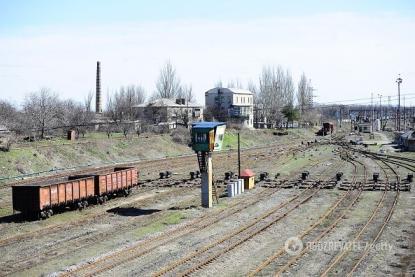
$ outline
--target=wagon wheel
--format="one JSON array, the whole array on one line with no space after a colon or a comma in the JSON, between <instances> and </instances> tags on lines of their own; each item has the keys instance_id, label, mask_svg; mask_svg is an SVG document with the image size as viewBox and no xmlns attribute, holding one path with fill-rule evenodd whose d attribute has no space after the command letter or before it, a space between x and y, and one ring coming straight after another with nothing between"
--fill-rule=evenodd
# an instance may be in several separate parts
<instances>
[{"instance_id":1,"label":"wagon wheel","mask_svg":"<svg viewBox=\"0 0 415 277\"><path fill-rule=\"evenodd\" d=\"M39 214L39 215L41 219L46 219L47 217L47 213L46 215L45 211L41 211Z\"/></svg>"}]
</instances>

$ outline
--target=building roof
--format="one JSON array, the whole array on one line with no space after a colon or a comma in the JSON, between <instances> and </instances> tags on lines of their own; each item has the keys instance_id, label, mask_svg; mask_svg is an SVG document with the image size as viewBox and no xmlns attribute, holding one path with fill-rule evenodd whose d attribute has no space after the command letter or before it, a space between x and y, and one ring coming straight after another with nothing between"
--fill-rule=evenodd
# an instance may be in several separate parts
<instances>
[{"instance_id":1,"label":"building roof","mask_svg":"<svg viewBox=\"0 0 415 277\"><path fill-rule=\"evenodd\" d=\"M401 137L403 139L415 139L415 131L411 130L412 131L408 131L402 134Z\"/></svg>"},{"instance_id":2,"label":"building roof","mask_svg":"<svg viewBox=\"0 0 415 277\"><path fill-rule=\"evenodd\" d=\"M192 124L192 128L199 129L211 129L217 126L225 125L225 123L221 122L206 122L201 121L203 122L197 122Z\"/></svg>"},{"instance_id":3,"label":"building roof","mask_svg":"<svg viewBox=\"0 0 415 277\"><path fill-rule=\"evenodd\" d=\"M229 93L242 94L253 95L253 93L251 91L243 89L237 88L223 88L215 87L217 88L213 88L205 92L207 93L205 94L216 93L214 94L218 93L219 90L224 93Z\"/></svg>"},{"instance_id":4,"label":"building roof","mask_svg":"<svg viewBox=\"0 0 415 277\"><path fill-rule=\"evenodd\" d=\"M202 105L190 102L185 104L177 104L174 100L166 98L160 98L152 101L134 106L135 107L178 107L182 108L189 107L193 108L194 107L202 107Z\"/></svg>"},{"instance_id":5,"label":"building roof","mask_svg":"<svg viewBox=\"0 0 415 277\"><path fill-rule=\"evenodd\" d=\"M5 126L0 124L0 133L8 133L11 131Z\"/></svg>"},{"instance_id":6,"label":"building roof","mask_svg":"<svg viewBox=\"0 0 415 277\"><path fill-rule=\"evenodd\" d=\"M251 177L255 176L255 173L250 169L246 169L242 171L240 177Z\"/></svg>"}]
</instances>

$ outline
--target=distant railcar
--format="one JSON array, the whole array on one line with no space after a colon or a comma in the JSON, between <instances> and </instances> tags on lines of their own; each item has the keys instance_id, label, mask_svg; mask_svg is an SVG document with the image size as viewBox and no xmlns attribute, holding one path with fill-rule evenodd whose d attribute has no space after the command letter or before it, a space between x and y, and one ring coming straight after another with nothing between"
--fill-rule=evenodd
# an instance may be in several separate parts
<instances>
[{"instance_id":1,"label":"distant railcar","mask_svg":"<svg viewBox=\"0 0 415 277\"><path fill-rule=\"evenodd\" d=\"M46 181L35 182L30 184L18 185L12 186L13 211L18 211L28 217L46 218L53 215L56 211L61 212L68 208L84 208L92 203L103 203L109 198L118 195L122 195L126 196L130 194L133 187L137 185L138 181L138 173L136 168L132 167L127 167L123 168L114 168L110 170L95 173L88 175L81 175L69 176L57 179L52 178Z\"/></svg>"},{"instance_id":2,"label":"distant railcar","mask_svg":"<svg viewBox=\"0 0 415 277\"><path fill-rule=\"evenodd\" d=\"M322 128L315 134L321 136L325 136L329 134L332 134L334 130L334 126L333 123L328 122L324 122Z\"/></svg>"}]
</instances>

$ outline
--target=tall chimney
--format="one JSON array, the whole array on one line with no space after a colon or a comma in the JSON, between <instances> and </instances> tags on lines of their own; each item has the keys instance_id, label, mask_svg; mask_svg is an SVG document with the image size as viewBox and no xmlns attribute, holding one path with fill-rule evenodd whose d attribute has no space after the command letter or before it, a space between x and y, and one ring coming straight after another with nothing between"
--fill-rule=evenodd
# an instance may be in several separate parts
<instances>
[{"instance_id":1,"label":"tall chimney","mask_svg":"<svg viewBox=\"0 0 415 277\"><path fill-rule=\"evenodd\" d=\"M102 113L102 106L101 89L101 76L100 78L101 72L100 67L100 63L101 62L97 61L96 80L96 113L98 114Z\"/></svg>"}]
</instances>

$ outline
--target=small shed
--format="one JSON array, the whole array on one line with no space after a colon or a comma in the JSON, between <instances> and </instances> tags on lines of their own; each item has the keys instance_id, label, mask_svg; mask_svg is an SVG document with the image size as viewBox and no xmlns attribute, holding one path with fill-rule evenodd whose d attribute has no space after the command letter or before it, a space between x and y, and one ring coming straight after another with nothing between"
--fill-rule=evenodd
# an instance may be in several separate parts
<instances>
[{"instance_id":1,"label":"small shed","mask_svg":"<svg viewBox=\"0 0 415 277\"><path fill-rule=\"evenodd\" d=\"M364 133L372 133L373 129L372 128L372 124L370 123L366 123L367 122L363 123L358 124L359 132Z\"/></svg>"},{"instance_id":2,"label":"small shed","mask_svg":"<svg viewBox=\"0 0 415 277\"><path fill-rule=\"evenodd\" d=\"M244 189L250 190L248 189L253 189L255 185L255 176L254 172L250 169L246 169L242 171L240 177L241 178L244 180Z\"/></svg>"},{"instance_id":3,"label":"small shed","mask_svg":"<svg viewBox=\"0 0 415 277\"><path fill-rule=\"evenodd\" d=\"M74 141L77 139L77 133L75 129L72 129L68 131L67 134L67 140Z\"/></svg>"}]
</instances>

